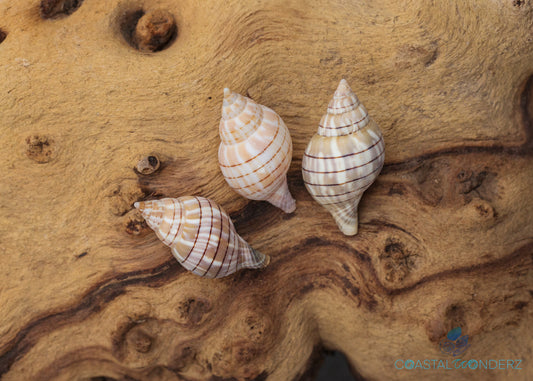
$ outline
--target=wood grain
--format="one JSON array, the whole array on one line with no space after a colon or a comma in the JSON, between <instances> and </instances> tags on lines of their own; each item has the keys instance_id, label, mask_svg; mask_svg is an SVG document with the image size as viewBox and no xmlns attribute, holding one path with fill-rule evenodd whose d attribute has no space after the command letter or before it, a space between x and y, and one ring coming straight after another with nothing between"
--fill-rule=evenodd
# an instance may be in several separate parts
<instances>
[{"instance_id":1,"label":"wood grain","mask_svg":"<svg viewBox=\"0 0 533 381\"><path fill-rule=\"evenodd\" d=\"M0 379L7 380L294 380L311 377L323 347L345 352L355 374L362 379L499 379L525 380L533 377L531 327L533 288L533 10L532 1L327 1L218 1L132 0L46 2L54 17L47 19L38 0L0 3L0 160L3 170L0 186L0 307ZM303 186L300 164L303 153L340 79L345 77L385 134L386 160L382 174L364 196L359 208L359 235L343 236L328 213L314 202ZM288 186L297 201L297 210L289 216L267 203L244 200L228 188L216 164L222 89L227 86L277 111L291 131L294 148ZM238 232L255 248L271 256L271 264L262 271L244 271L220 280L203 279L184 271L132 207L136 200L197 194L214 200L230 213ZM522 370L396 370L395 359L447 359L439 350L439 341L456 325L471 337L466 359L522 359ZM154 53L140 52L126 38L141 14L165 10L176 20L177 34L163 50ZM147 176L137 171L137 162L155 154L160 161L159 169Z\"/></svg>"}]
</instances>

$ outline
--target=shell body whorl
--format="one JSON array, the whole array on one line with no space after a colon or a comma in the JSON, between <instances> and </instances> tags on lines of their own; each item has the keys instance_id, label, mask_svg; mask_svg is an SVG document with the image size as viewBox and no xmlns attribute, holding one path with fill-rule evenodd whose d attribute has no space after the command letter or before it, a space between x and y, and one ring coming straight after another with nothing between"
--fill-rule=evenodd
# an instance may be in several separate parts
<instances>
[{"instance_id":1,"label":"shell body whorl","mask_svg":"<svg viewBox=\"0 0 533 381\"><path fill-rule=\"evenodd\" d=\"M305 151L302 163L302 171L305 186L314 199L331 213L340 229L345 235L355 235L357 231L358 220L357 211L359 203L364 191L375 181L384 163L384 141L380 130L344 79L340 83L333 97L328 106L327 113L322 117L317 133L312 138Z\"/></svg>"},{"instance_id":2,"label":"shell body whorl","mask_svg":"<svg viewBox=\"0 0 533 381\"><path fill-rule=\"evenodd\" d=\"M287 213L295 211L295 201L289 192L286 175L292 158L292 142L289 131L279 115L269 108L259 104L251 99L224 88L224 97L222 109L222 117L219 127L219 133L221 140L218 153L219 165L228 185L243 197L254 200L265 200L280 208Z\"/></svg>"},{"instance_id":3,"label":"shell body whorl","mask_svg":"<svg viewBox=\"0 0 533 381\"><path fill-rule=\"evenodd\" d=\"M169 198L135 203L135 207L141 212L147 223L155 232L159 239L166 245L170 247L173 255L183 267L197 275L209 278L220 278L231 274L243 268L260 268L268 265L270 258L252 248L238 235L230 218L224 210L216 203L206 198L193 196L186 196L175 199Z\"/></svg>"}]
</instances>

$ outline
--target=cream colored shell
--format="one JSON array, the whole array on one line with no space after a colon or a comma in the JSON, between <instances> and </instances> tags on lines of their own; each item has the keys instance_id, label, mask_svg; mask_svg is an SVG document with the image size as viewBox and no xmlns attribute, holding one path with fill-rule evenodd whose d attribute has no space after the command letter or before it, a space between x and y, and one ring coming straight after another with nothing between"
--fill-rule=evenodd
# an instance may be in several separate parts
<instances>
[{"instance_id":1,"label":"cream colored shell","mask_svg":"<svg viewBox=\"0 0 533 381\"><path fill-rule=\"evenodd\" d=\"M279 115L269 108L258 104L251 99L230 91L227 87L224 91L224 97L222 109L222 117L219 127L219 133L221 140L218 153L219 165L228 185L245 198L256 200L265 200L278 207L287 213L293 212L296 206L288 188L286 175L289 168L292 156L292 143L289 131Z\"/></svg>"},{"instance_id":2,"label":"cream colored shell","mask_svg":"<svg viewBox=\"0 0 533 381\"><path fill-rule=\"evenodd\" d=\"M171 248L171 252L182 266L197 275L209 278L220 278L231 274L243 268L260 268L268 265L270 258L253 249L238 235L230 218L220 206L207 198L192 196L176 198L170 198L135 203L135 207L141 212L147 223L151 227L162 242Z\"/></svg>"},{"instance_id":3,"label":"cream colored shell","mask_svg":"<svg viewBox=\"0 0 533 381\"><path fill-rule=\"evenodd\" d=\"M331 213L340 229L345 235L355 235L358 230L358 206L364 191L375 181L384 163L384 141L380 130L343 78L328 106L327 113L322 117L317 133L312 138L305 151L302 163L302 168L304 183L307 189L314 199Z\"/></svg>"}]
</instances>

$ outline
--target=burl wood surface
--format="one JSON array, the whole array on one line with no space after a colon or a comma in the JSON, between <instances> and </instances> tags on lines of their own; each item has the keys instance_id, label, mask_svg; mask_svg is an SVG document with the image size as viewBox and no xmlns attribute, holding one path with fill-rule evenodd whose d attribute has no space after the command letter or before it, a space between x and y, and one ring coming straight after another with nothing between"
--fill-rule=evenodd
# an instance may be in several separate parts
<instances>
[{"instance_id":1,"label":"burl wood surface","mask_svg":"<svg viewBox=\"0 0 533 381\"><path fill-rule=\"evenodd\" d=\"M45 1L41 11L39 0L0 1L0 107L0 259L0 379L7 380L294 380L308 377L323 347L345 352L355 373L364 379L532 380L533 242L533 3L529 0L462 1L336 0L209 1L173 0ZM344 76L384 132L387 159L381 176L361 200L358 236L343 236L328 213L313 201L301 182L301 157L338 83ZM222 93L225 85L277 111L290 129L295 148L288 183L298 204L295 213L288 215L265 202L250 202L235 194L226 184L217 165L218 131ZM272 257L272 263L262 271L244 271L220 280L203 279L184 271L132 207L135 200L198 194L215 200L230 213L239 232L251 245ZM397 370L395 359L454 359L439 351L439 341L456 325L471 338L463 359L521 359L521 370ZM159 10L167 11L175 18L177 33L161 52L145 52L160 40L150 38L158 24L147 21L142 37L130 36L140 15ZM148 176L135 171L138 161L151 154L159 155L161 168Z\"/></svg>"}]
</instances>

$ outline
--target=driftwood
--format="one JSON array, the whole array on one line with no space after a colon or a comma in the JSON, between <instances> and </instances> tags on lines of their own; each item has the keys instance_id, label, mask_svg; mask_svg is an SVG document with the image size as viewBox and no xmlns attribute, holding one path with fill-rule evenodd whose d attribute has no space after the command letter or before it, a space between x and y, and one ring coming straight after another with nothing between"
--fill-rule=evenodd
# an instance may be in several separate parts
<instances>
[{"instance_id":1,"label":"driftwood","mask_svg":"<svg viewBox=\"0 0 533 381\"><path fill-rule=\"evenodd\" d=\"M5 380L291 380L309 376L323 348L339 350L347 356L355 374L366 379L506 379L532 379L533 217L533 3L528 0L466 1L243 1L52 1L22 0L0 2L0 117L2 177L0 183L0 379ZM301 157L339 80L345 77L383 131L386 143L386 163L381 175L360 204L358 236L342 236L329 214L312 200L302 183ZM288 183L298 205L295 213L287 215L267 203L246 201L227 186L216 164L222 88L226 86L278 111L288 125L295 145ZM217 201L230 213L240 234L253 246L272 257L272 263L262 271L243 271L222 280L203 279L184 271L131 206L138 199L199 194ZM522 359L518 369L396 369L395 360L455 359L439 351L439 342L457 325L470 337L463 359ZM145 172L149 156L159 157L161 166Z\"/></svg>"}]
</instances>

